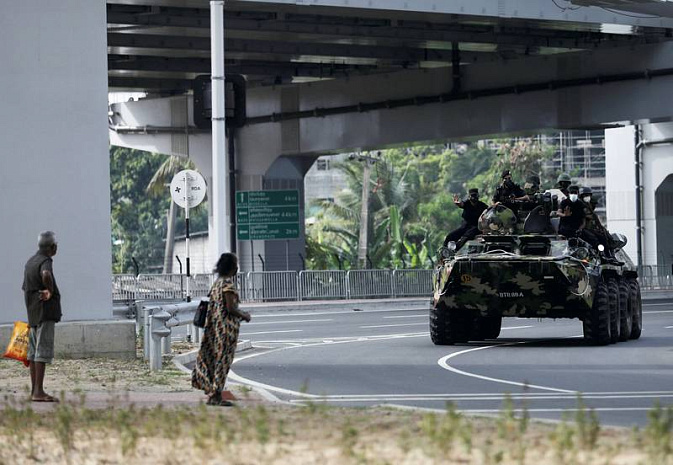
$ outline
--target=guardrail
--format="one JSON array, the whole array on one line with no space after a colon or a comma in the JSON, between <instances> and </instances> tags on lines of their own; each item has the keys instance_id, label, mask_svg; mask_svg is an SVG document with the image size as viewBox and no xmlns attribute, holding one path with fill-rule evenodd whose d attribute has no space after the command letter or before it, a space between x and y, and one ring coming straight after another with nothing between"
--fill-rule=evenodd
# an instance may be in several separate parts
<instances>
[{"instance_id":1,"label":"guardrail","mask_svg":"<svg viewBox=\"0 0 673 465\"><path fill-rule=\"evenodd\" d=\"M360 270L340 271L336 270L316 271L284 271L239 273L237 277L237 286L241 302L261 302L373 298L416 297L431 296L434 270L415 269L385 270ZM118 304L130 304L135 301L183 301L186 296L186 275L154 275L146 274L136 277L129 275L115 275L112 282L114 302ZM648 290L673 289L673 274L670 268L662 266L646 266L641 268L639 275L641 289ZM198 274L190 277L190 289L192 296L203 296L207 295L215 277L209 274Z\"/></svg>"}]
</instances>

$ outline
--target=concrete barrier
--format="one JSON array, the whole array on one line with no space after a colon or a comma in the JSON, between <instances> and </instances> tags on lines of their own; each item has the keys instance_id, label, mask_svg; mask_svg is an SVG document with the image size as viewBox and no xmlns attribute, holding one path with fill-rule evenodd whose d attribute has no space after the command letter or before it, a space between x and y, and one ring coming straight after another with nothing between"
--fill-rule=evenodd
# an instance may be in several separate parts
<instances>
[{"instance_id":1,"label":"concrete barrier","mask_svg":"<svg viewBox=\"0 0 673 465\"><path fill-rule=\"evenodd\" d=\"M136 328L135 321L129 320L117 320L113 321L74 321L57 323L55 331L55 357L60 358L83 358L98 357L122 359L132 359L136 357ZM14 324L8 324L0 326L0 347L3 353L8 344Z\"/></svg>"}]
</instances>

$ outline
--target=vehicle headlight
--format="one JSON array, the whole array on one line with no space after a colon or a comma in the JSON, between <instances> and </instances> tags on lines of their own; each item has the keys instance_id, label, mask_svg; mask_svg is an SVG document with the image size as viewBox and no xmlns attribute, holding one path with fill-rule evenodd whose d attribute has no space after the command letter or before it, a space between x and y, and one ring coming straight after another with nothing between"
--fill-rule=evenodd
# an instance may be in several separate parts
<instances>
[{"instance_id":1,"label":"vehicle headlight","mask_svg":"<svg viewBox=\"0 0 673 465\"><path fill-rule=\"evenodd\" d=\"M588 259L590 255L589 250L585 247L579 247L573 251L572 255L576 258L580 260L586 260Z\"/></svg>"}]
</instances>

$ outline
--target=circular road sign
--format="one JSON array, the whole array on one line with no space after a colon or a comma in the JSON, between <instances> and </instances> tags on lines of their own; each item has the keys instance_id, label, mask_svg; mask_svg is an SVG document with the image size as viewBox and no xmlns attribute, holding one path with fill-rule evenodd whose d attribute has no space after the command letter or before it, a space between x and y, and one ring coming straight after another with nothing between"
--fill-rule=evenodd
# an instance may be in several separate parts
<instances>
[{"instance_id":1,"label":"circular road sign","mask_svg":"<svg viewBox=\"0 0 673 465\"><path fill-rule=\"evenodd\" d=\"M194 170L183 170L176 174L171 181L170 190L173 201L179 206L183 208L187 207L192 208L198 206L205 198L207 188L205 180L201 174ZM185 183L185 178L187 182Z\"/></svg>"}]
</instances>

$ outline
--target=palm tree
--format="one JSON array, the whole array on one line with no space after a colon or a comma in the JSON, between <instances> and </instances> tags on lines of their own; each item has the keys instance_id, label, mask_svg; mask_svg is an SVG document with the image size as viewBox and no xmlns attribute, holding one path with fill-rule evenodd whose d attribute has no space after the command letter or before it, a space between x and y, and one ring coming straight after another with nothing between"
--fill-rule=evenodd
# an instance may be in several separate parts
<instances>
[{"instance_id":1,"label":"palm tree","mask_svg":"<svg viewBox=\"0 0 673 465\"><path fill-rule=\"evenodd\" d=\"M156 171L148 184L146 191L150 196L158 196L165 195L166 191L166 187L170 182L175 174L184 169L194 169L195 165L191 160L175 156L168 156ZM175 202L171 201L167 217L167 229L163 269L163 274L172 274L173 256L177 215L176 206Z\"/></svg>"}]
</instances>

